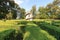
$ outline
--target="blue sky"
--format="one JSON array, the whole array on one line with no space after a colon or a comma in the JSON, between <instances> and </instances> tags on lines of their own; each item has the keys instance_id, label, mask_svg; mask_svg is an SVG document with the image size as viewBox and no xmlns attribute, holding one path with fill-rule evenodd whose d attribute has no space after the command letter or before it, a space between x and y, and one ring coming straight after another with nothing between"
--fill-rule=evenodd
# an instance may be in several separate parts
<instances>
[{"instance_id":1,"label":"blue sky","mask_svg":"<svg viewBox=\"0 0 60 40\"><path fill-rule=\"evenodd\" d=\"M49 3L52 3L54 1L52 0L15 0L15 1L21 8L25 8L26 10L27 11L31 9L33 5L36 5L37 9L41 6L45 6Z\"/></svg>"}]
</instances>

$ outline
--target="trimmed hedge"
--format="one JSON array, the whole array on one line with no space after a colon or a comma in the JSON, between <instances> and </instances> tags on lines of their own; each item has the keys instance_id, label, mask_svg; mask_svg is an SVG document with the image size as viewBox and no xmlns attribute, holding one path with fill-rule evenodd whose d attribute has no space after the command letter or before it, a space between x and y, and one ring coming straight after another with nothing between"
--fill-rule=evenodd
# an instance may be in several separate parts
<instances>
[{"instance_id":1,"label":"trimmed hedge","mask_svg":"<svg viewBox=\"0 0 60 40\"><path fill-rule=\"evenodd\" d=\"M2 32L0 32L0 40L23 40L23 37L22 32L21 34L19 30L17 34L16 31L17 30L9 29L11 30L6 30Z\"/></svg>"},{"instance_id":2,"label":"trimmed hedge","mask_svg":"<svg viewBox=\"0 0 60 40\"><path fill-rule=\"evenodd\" d=\"M36 24L41 28L49 32L49 33L57 38L57 40L60 40L60 22L58 21L52 21L52 23L48 23L45 21L21 21L20 24L25 24L26 25L28 23L32 23Z\"/></svg>"},{"instance_id":3,"label":"trimmed hedge","mask_svg":"<svg viewBox=\"0 0 60 40\"><path fill-rule=\"evenodd\" d=\"M49 32L49 33L57 38L57 40L59 40L60 39L60 28L58 26L55 25L55 22L52 23L51 24L44 21L16 21L17 23L16 25L21 25L22 24L22 26L19 26L20 27L19 30L17 30L18 32L16 33L16 31L12 29L9 30L5 30L6 31L0 32L0 40L23 40L24 39L24 40L50 40L46 37L46 35L40 32L41 29L43 29ZM26 36L29 35L27 38L23 36ZM26 32L29 33L26 35ZM54 24L54 25L53 24ZM30 33L30 34L29 34Z\"/></svg>"},{"instance_id":4,"label":"trimmed hedge","mask_svg":"<svg viewBox=\"0 0 60 40\"><path fill-rule=\"evenodd\" d=\"M52 25L59 27L60 27L60 21L52 21Z\"/></svg>"},{"instance_id":5,"label":"trimmed hedge","mask_svg":"<svg viewBox=\"0 0 60 40\"><path fill-rule=\"evenodd\" d=\"M41 28L49 32L49 33L57 38L57 40L60 40L60 28L51 24L50 24L46 22L41 22L36 24L40 26L40 28Z\"/></svg>"},{"instance_id":6,"label":"trimmed hedge","mask_svg":"<svg viewBox=\"0 0 60 40\"><path fill-rule=\"evenodd\" d=\"M0 40L14 40L15 38L14 34L15 36L15 30L11 29L10 30L6 30L2 32L0 32Z\"/></svg>"},{"instance_id":7,"label":"trimmed hedge","mask_svg":"<svg viewBox=\"0 0 60 40\"><path fill-rule=\"evenodd\" d=\"M23 40L49 40L47 36L40 32L41 30L36 24L32 23L28 23L26 26L25 31L26 31L24 35Z\"/></svg>"}]
</instances>

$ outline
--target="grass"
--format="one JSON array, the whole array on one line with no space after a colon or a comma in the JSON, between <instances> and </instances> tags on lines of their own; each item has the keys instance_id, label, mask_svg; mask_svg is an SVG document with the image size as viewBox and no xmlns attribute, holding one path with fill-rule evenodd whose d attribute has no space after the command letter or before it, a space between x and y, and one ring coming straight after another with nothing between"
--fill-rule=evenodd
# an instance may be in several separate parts
<instances>
[{"instance_id":1,"label":"grass","mask_svg":"<svg viewBox=\"0 0 60 40\"><path fill-rule=\"evenodd\" d=\"M0 20L0 31L2 31L10 29L14 28L12 29L16 28L17 29L18 28L17 25L18 27L17 22L10 20L4 21Z\"/></svg>"}]
</instances>

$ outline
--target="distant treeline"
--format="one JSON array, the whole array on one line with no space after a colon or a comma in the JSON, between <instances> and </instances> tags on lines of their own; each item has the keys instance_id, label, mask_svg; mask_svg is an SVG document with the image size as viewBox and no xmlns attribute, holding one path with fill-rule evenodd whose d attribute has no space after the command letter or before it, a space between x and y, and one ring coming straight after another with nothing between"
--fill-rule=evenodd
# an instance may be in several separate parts
<instances>
[{"instance_id":1,"label":"distant treeline","mask_svg":"<svg viewBox=\"0 0 60 40\"><path fill-rule=\"evenodd\" d=\"M60 19L60 6L59 8L60 1L59 0L55 0L51 3L47 4L46 8L45 6L44 8L43 6L38 8L38 10L36 10L36 5L33 5L30 11L33 15L34 17L32 18L37 19ZM20 19L25 19L25 15L26 11L24 8L19 7L19 5L14 2L14 0L13 1L9 0L0 0L0 19L16 19L17 17L17 12L21 13L20 14ZM17 10L16 11L16 9L17 9Z\"/></svg>"}]
</instances>

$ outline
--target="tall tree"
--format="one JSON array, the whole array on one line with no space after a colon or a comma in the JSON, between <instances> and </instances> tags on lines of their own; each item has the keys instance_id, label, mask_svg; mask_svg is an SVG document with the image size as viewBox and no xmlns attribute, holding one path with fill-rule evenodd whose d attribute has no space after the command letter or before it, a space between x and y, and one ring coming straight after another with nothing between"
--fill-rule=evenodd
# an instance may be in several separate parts
<instances>
[{"instance_id":1,"label":"tall tree","mask_svg":"<svg viewBox=\"0 0 60 40\"><path fill-rule=\"evenodd\" d=\"M45 19L48 18L47 12L46 8L42 7L39 7L38 11L41 19Z\"/></svg>"},{"instance_id":2,"label":"tall tree","mask_svg":"<svg viewBox=\"0 0 60 40\"><path fill-rule=\"evenodd\" d=\"M9 10L13 10L14 7L15 9L15 4L14 0L0 0L0 19L5 18L7 16L5 15L9 13Z\"/></svg>"},{"instance_id":3,"label":"tall tree","mask_svg":"<svg viewBox=\"0 0 60 40\"><path fill-rule=\"evenodd\" d=\"M60 0L54 0L53 3L54 5L58 5L59 7L60 3Z\"/></svg>"},{"instance_id":4,"label":"tall tree","mask_svg":"<svg viewBox=\"0 0 60 40\"><path fill-rule=\"evenodd\" d=\"M59 3L60 1L58 0L54 0L52 4L49 4L45 7L47 7L49 11L46 12L50 13L50 18L56 19L60 19L58 17L60 13L59 11L60 11Z\"/></svg>"},{"instance_id":5,"label":"tall tree","mask_svg":"<svg viewBox=\"0 0 60 40\"><path fill-rule=\"evenodd\" d=\"M35 17L36 13L36 5L33 5L31 11L34 17Z\"/></svg>"},{"instance_id":6,"label":"tall tree","mask_svg":"<svg viewBox=\"0 0 60 40\"><path fill-rule=\"evenodd\" d=\"M25 17L25 13L26 13L24 8L21 8L20 11L21 15L21 19L24 19Z\"/></svg>"}]
</instances>

